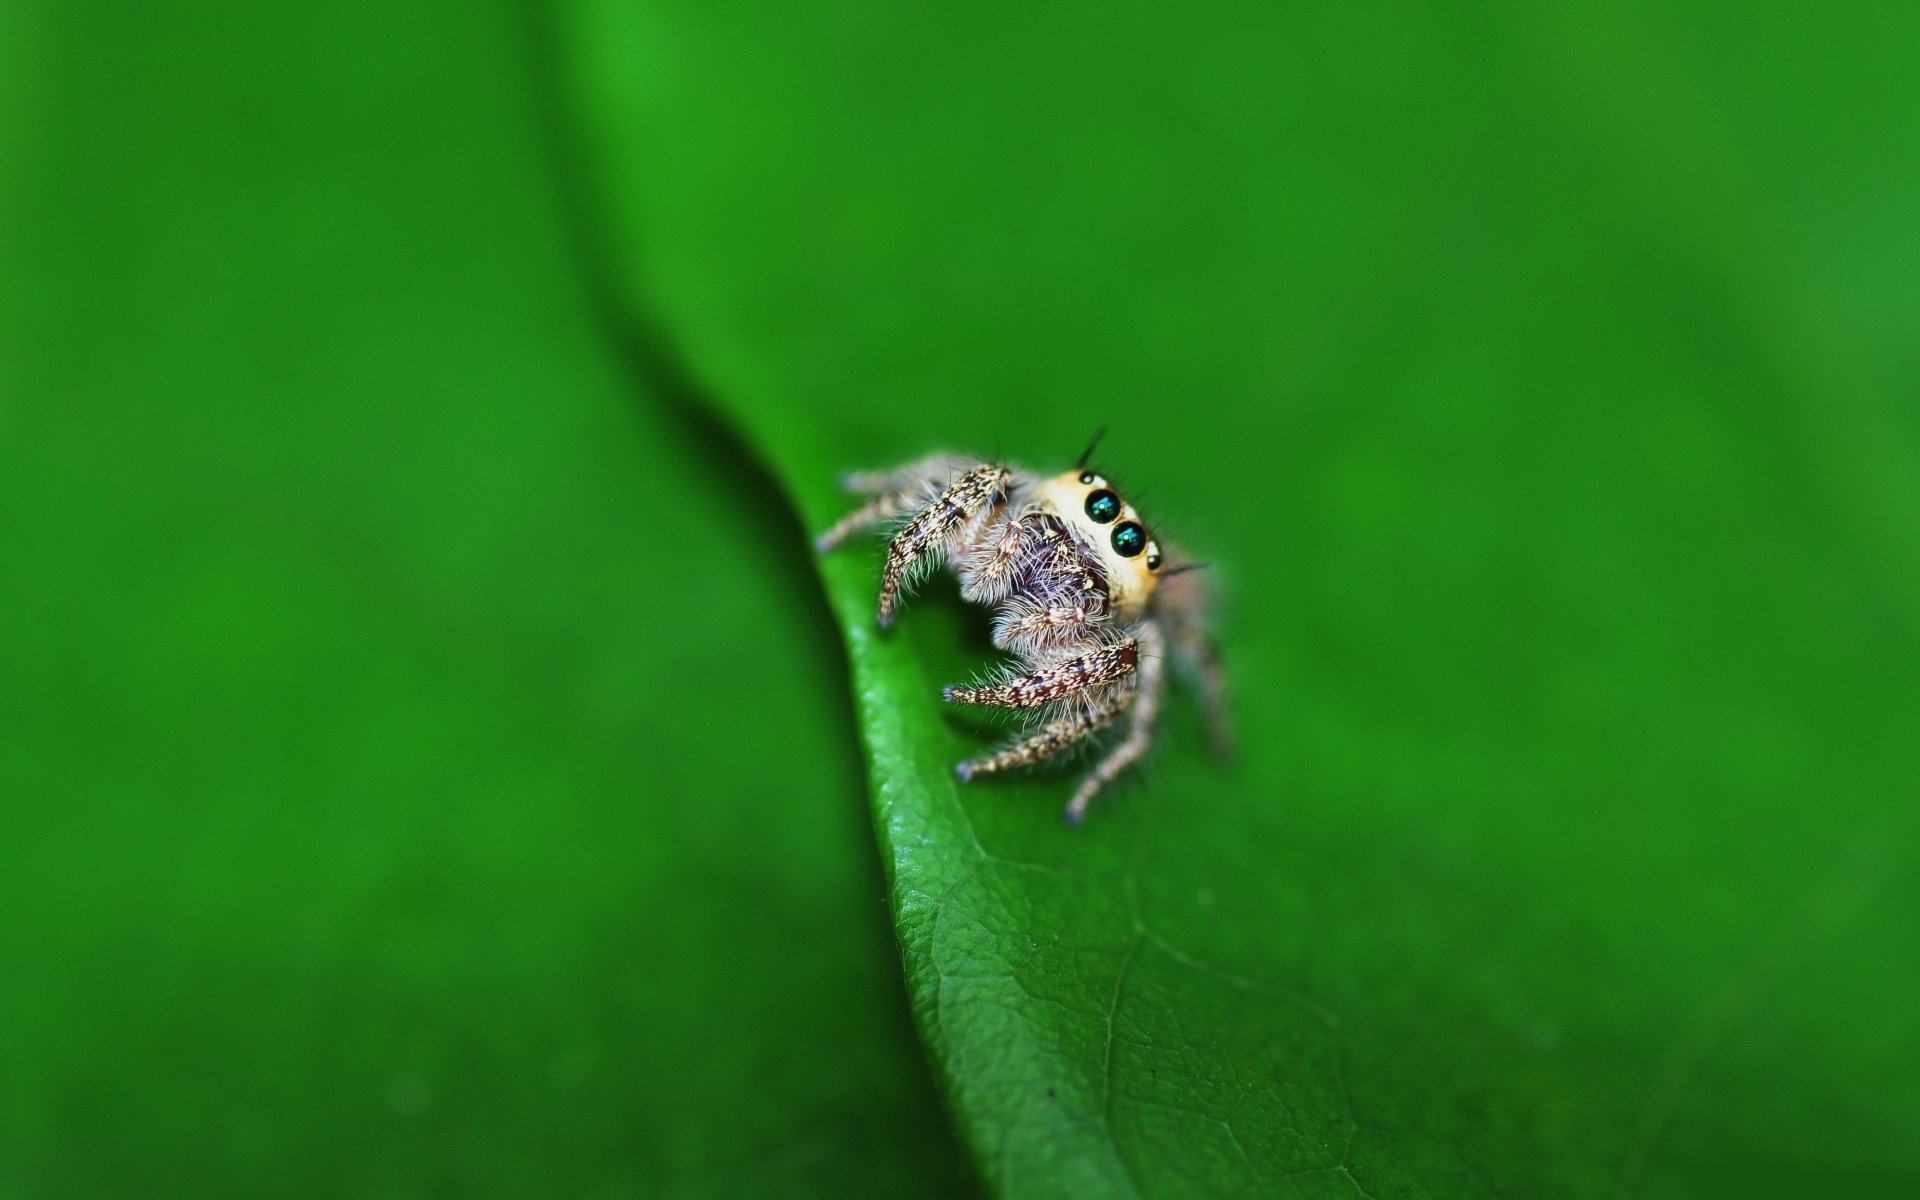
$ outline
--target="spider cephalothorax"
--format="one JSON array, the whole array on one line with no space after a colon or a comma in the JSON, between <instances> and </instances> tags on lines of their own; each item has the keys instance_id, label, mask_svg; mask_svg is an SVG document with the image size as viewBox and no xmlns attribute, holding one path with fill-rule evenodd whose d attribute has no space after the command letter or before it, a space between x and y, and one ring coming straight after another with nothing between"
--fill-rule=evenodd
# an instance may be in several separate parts
<instances>
[{"instance_id":1,"label":"spider cephalothorax","mask_svg":"<svg viewBox=\"0 0 1920 1200\"><path fill-rule=\"evenodd\" d=\"M883 568L877 621L891 625L901 596L920 576L946 562L959 578L962 597L994 610L994 642L1016 660L995 683L944 688L946 701L1021 710L1031 718L1023 736L994 754L961 762L955 769L961 779L1044 761L1117 724L1125 734L1083 780L1065 810L1068 821L1078 824L1098 790L1139 759L1148 747L1165 684L1168 651L1197 671L1216 736L1223 728L1220 678L1199 622L1198 592L1167 556L1138 513L1102 475L1086 466L1092 445L1074 470L1043 478L1018 467L943 453L895 470L850 476L846 487L872 498L818 539L818 549L827 552L862 530L897 522Z\"/></svg>"}]
</instances>

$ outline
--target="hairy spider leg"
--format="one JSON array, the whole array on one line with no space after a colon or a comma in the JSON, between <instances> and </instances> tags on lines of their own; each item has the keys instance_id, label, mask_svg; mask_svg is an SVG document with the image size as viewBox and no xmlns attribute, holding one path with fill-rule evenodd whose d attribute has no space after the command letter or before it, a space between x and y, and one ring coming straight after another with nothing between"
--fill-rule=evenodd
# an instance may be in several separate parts
<instances>
[{"instance_id":1,"label":"hairy spider leg","mask_svg":"<svg viewBox=\"0 0 1920 1200\"><path fill-rule=\"evenodd\" d=\"M1023 519L1018 513L1002 511L996 519L988 523L979 538L967 538L957 550L955 564L961 583L962 598L972 603L996 605L1005 600L1015 584L1014 568L1035 536L1034 518Z\"/></svg>"},{"instance_id":2,"label":"hairy spider leg","mask_svg":"<svg viewBox=\"0 0 1920 1200\"><path fill-rule=\"evenodd\" d=\"M1134 673L1139 660L1139 639L1129 636L1111 645L1103 646L1053 666L994 685L982 687L950 686L943 689L942 698L950 702L1020 709L1041 707L1126 678Z\"/></svg>"},{"instance_id":3,"label":"hairy spider leg","mask_svg":"<svg viewBox=\"0 0 1920 1200\"><path fill-rule=\"evenodd\" d=\"M1150 620L1138 625L1139 655L1138 688L1130 709L1130 722L1126 736L1081 782L1062 814L1067 823L1077 825L1082 822L1096 793L1139 759L1149 747L1164 688L1166 640L1158 624Z\"/></svg>"},{"instance_id":4,"label":"hairy spider leg","mask_svg":"<svg viewBox=\"0 0 1920 1200\"><path fill-rule=\"evenodd\" d=\"M815 547L818 552L825 553L835 549L855 535L913 510L915 503L913 489L902 489L877 496L849 514L815 539Z\"/></svg>"},{"instance_id":5,"label":"hairy spider leg","mask_svg":"<svg viewBox=\"0 0 1920 1200\"><path fill-rule=\"evenodd\" d=\"M955 767L955 774L960 780L967 781L975 776L1014 768L1040 762L1062 752L1110 724L1124 712L1134 698L1129 690L1094 706L1078 709L991 754L962 762Z\"/></svg>"},{"instance_id":6,"label":"hairy spider leg","mask_svg":"<svg viewBox=\"0 0 1920 1200\"><path fill-rule=\"evenodd\" d=\"M853 536L922 508L973 462L969 459L941 452L902 467L884 471L850 473L842 478L843 489L851 493L872 495L868 502L844 517L815 539L816 552L826 553L838 548Z\"/></svg>"},{"instance_id":7,"label":"hairy spider leg","mask_svg":"<svg viewBox=\"0 0 1920 1200\"><path fill-rule=\"evenodd\" d=\"M896 614L899 595L911 569L923 559L936 562L947 554L958 535L978 517L1003 503L1012 478L1005 466L983 464L964 473L895 535L889 545L883 570L877 617L882 628L890 626Z\"/></svg>"}]
</instances>

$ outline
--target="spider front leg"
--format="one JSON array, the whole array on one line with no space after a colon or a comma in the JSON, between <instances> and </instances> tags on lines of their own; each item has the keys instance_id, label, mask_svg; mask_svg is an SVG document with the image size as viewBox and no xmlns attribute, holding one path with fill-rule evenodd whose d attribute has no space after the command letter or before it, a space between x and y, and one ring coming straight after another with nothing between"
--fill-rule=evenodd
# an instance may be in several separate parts
<instances>
[{"instance_id":1,"label":"spider front leg","mask_svg":"<svg viewBox=\"0 0 1920 1200\"><path fill-rule=\"evenodd\" d=\"M1006 770L1044 761L1108 726L1134 702L1134 692L1129 689L1103 702L1080 708L990 755L964 761L956 766L955 774L963 783L978 775Z\"/></svg>"},{"instance_id":2,"label":"spider front leg","mask_svg":"<svg viewBox=\"0 0 1920 1200\"><path fill-rule=\"evenodd\" d=\"M843 518L815 539L816 552L830 552L855 535L923 507L969 465L969 460L943 452L888 471L850 473L841 480L845 491L872 496L868 502Z\"/></svg>"},{"instance_id":3,"label":"spider front leg","mask_svg":"<svg viewBox=\"0 0 1920 1200\"><path fill-rule=\"evenodd\" d=\"M937 562L948 554L966 531L1001 508L1012 485L1012 473L1004 466L986 463L963 469L966 460L949 455L938 455L895 471L850 475L845 482L851 491L880 490L880 494L815 539L816 550L825 554L859 532L915 510L917 514L893 537L887 553L878 605L878 623L884 628L893 623L899 596L915 566Z\"/></svg>"},{"instance_id":4,"label":"spider front leg","mask_svg":"<svg viewBox=\"0 0 1920 1200\"><path fill-rule=\"evenodd\" d=\"M964 781L973 775L1038 761L1070 746L1124 715L1130 718L1126 735L1080 783L1062 815L1069 824L1080 824L1096 794L1144 755L1151 741L1165 685L1166 636L1158 624L1150 619L1136 627L1135 635L1033 674L985 688L947 687L942 694L948 701L1028 709L1086 694L1099 696L1099 690L1117 683L1128 685L1123 693L1096 700L1086 708L1041 728L1029 737L992 756L963 763L955 770Z\"/></svg>"},{"instance_id":5,"label":"spider front leg","mask_svg":"<svg viewBox=\"0 0 1920 1200\"><path fill-rule=\"evenodd\" d=\"M1051 667L995 685L982 687L950 686L942 690L943 699L952 702L1021 709L1040 707L1123 680L1135 671L1140 659L1140 641L1133 636L1110 645L1103 646Z\"/></svg>"},{"instance_id":6,"label":"spider front leg","mask_svg":"<svg viewBox=\"0 0 1920 1200\"><path fill-rule=\"evenodd\" d=\"M896 614L898 598L911 570L922 561L937 562L950 551L955 540L980 518L1003 506L1013 478L1006 467L988 464L975 467L958 478L896 534L889 545L882 574L882 585L877 607L877 621L882 628L890 626Z\"/></svg>"}]
</instances>

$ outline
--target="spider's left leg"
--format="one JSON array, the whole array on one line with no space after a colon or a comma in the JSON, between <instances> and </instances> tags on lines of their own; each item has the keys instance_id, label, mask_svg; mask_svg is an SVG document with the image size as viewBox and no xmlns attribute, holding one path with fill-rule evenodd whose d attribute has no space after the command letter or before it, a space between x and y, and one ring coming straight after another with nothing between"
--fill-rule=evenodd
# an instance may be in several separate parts
<instances>
[{"instance_id":1,"label":"spider's left leg","mask_svg":"<svg viewBox=\"0 0 1920 1200\"><path fill-rule=\"evenodd\" d=\"M922 508L945 488L969 465L970 460L942 452L889 471L852 473L841 480L846 491L870 495L870 500L815 538L815 550L820 553L830 552L857 534Z\"/></svg>"},{"instance_id":2,"label":"spider's left leg","mask_svg":"<svg viewBox=\"0 0 1920 1200\"><path fill-rule=\"evenodd\" d=\"M1064 819L1073 826L1081 823L1096 793L1141 758L1149 747L1165 684L1166 639L1159 625L1152 619L1136 627L1139 646L1138 686L1126 735L1082 781L1064 811Z\"/></svg>"},{"instance_id":3,"label":"spider's left leg","mask_svg":"<svg viewBox=\"0 0 1920 1200\"><path fill-rule=\"evenodd\" d=\"M1068 715L1047 724L1025 737L990 755L964 761L956 766L955 773L960 780L966 781L978 775L1001 771L1040 762L1057 754L1106 727L1122 714L1134 700L1133 689L1127 689L1096 704L1078 707Z\"/></svg>"},{"instance_id":4,"label":"spider's left leg","mask_svg":"<svg viewBox=\"0 0 1920 1200\"><path fill-rule=\"evenodd\" d=\"M994 685L980 687L948 686L942 692L943 699L951 702L1023 709L1041 707L1085 693L1091 693L1132 676L1140 662L1141 640L1131 636L1109 645L1104 645L1050 667Z\"/></svg>"},{"instance_id":5,"label":"spider's left leg","mask_svg":"<svg viewBox=\"0 0 1920 1200\"><path fill-rule=\"evenodd\" d=\"M877 621L883 629L893 623L899 596L911 570L926 557L936 561L947 553L965 530L1002 508L1012 485L1012 473L1004 466L984 463L964 473L897 533L887 549L877 610Z\"/></svg>"}]
</instances>

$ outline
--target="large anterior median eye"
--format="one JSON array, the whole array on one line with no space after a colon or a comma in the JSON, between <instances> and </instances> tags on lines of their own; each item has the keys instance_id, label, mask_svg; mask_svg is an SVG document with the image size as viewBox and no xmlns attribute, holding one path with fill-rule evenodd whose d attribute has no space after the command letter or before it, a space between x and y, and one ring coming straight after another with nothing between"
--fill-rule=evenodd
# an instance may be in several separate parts
<instances>
[{"instance_id":1,"label":"large anterior median eye","mask_svg":"<svg viewBox=\"0 0 1920 1200\"><path fill-rule=\"evenodd\" d=\"M1097 523L1106 524L1115 520L1121 512L1121 504L1117 496L1111 490L1099 489L1089 494L1085 503L1085 510L1088 516Z\"/></svg>"},{"instance_id":2,"label":"large anterior median eye","mask_svg":"<svg viewBox=\"0 0 1920 1200\"><path fill-rule=\"evenodd\" d=\"M1147 541L1146 533L1139 524L1129 521L1117 526L1112 532L1111 543L1116 552L1125 557L1130 558L1139 555L1145 548Z\"/></svg>"}]
</instances>

